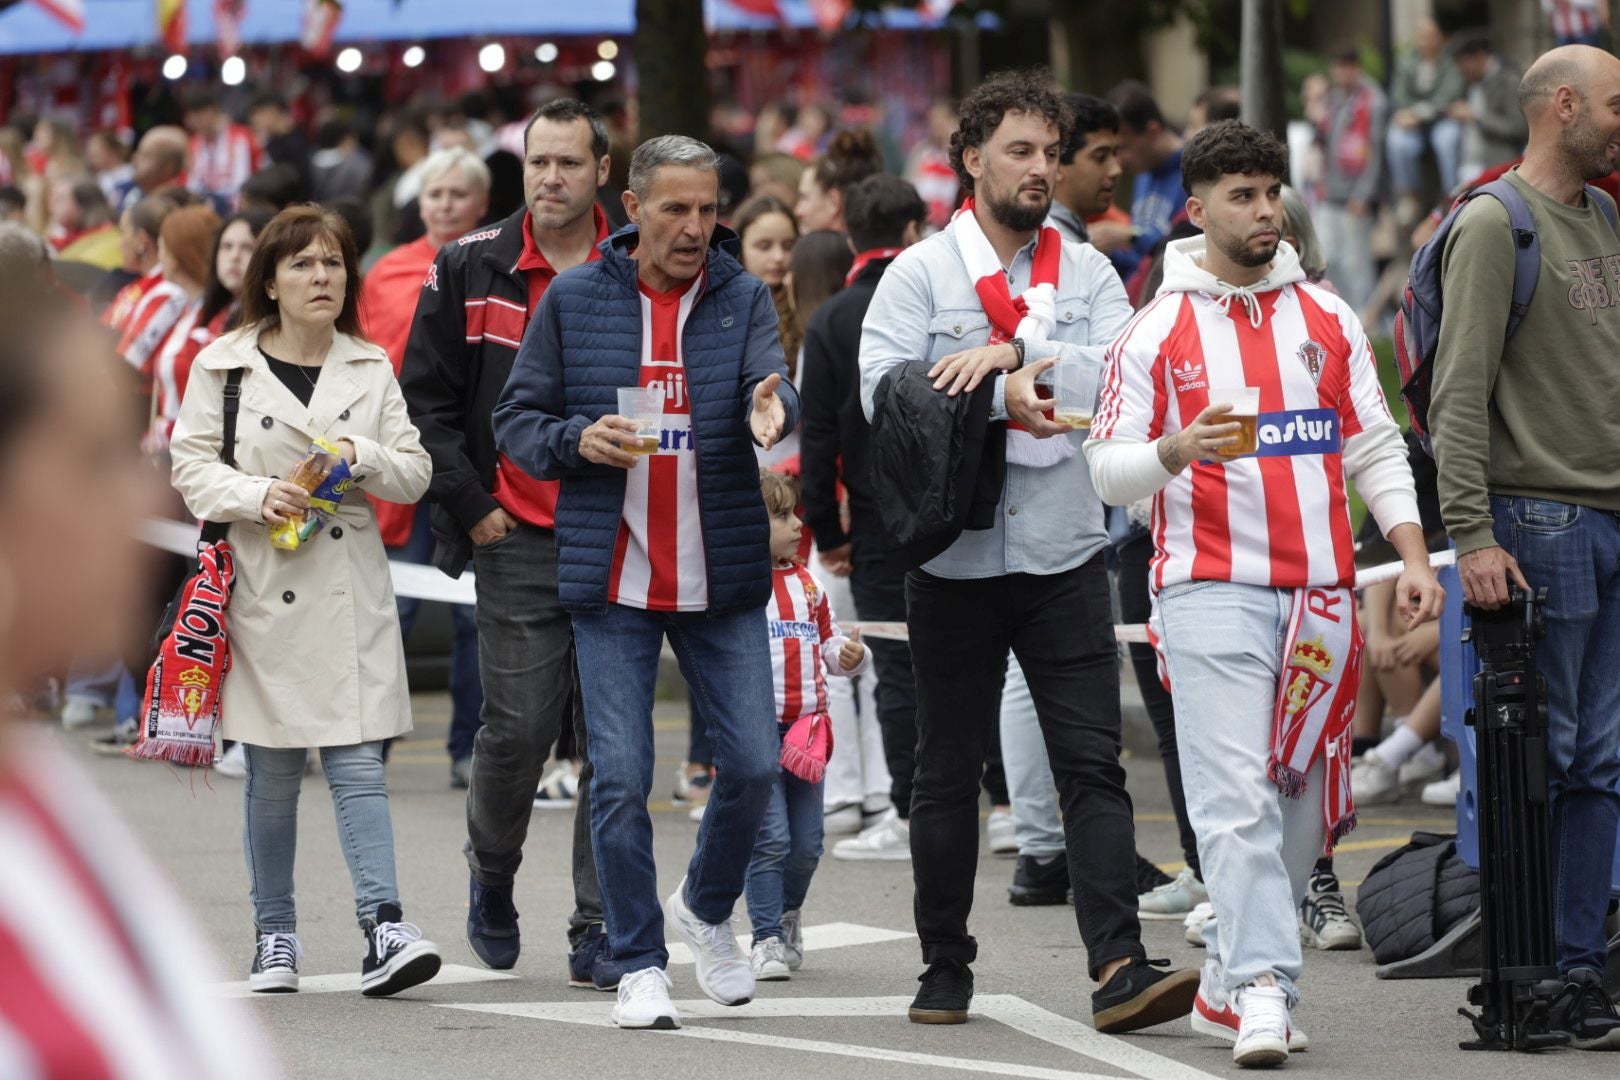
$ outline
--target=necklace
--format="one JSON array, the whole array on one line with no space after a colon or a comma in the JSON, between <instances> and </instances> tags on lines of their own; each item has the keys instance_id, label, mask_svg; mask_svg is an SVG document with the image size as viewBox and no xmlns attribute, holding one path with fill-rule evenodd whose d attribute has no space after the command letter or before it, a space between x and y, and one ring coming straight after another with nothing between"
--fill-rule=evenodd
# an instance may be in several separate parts
<instances>
[{"instance_id":1,"label":"necklace","mask_svg":"<svg viewBox=\"0 0 1620 1080\"><path fill-rule=\"evenodd\" d=\"M286 361L281 361L273 357L260 346L259 350L261 354L267 361L272 360L296 369L307 382L313 395L317 387L318 374L312 377L309 373L309 366ZM317 372L325 365L315 365Z\"/></svg>"}]
</instances>

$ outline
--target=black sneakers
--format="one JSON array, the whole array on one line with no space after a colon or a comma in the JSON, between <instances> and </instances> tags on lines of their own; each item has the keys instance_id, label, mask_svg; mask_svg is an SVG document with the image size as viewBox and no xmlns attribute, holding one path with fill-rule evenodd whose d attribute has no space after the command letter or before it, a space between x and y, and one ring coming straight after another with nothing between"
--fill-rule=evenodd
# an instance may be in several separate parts
<instances>
[{"instance_id":1,"label":"black sneakers","mask_svg":"<svg viewBox=\"0 0 1620 1080\"><path fill-rule=\"evenodd\" d=\"M1136 890L1139 896L1151 892L1155 889L1171 883L1175 880L1138 852L1136 858Z\"/></svg>"},{"instance_id":2,"label":"black sneakers","mask_svg":"<svg viewBox=\"0 0 1620 1080\"><path fill-rule=\"evenodd\" d=\"M481 884L475 876L470 875L467 933L470 948L481 963L494 970L508 970L515 966L521 952L521 941L512 888Z\"/></svg>"},{"instance_id":3,"label":"black sneakers","mask_svg":"<svg viewBox=\"0 0 1620 1080\"><path fill-rule=\"evenodd\" d=\"M1550 1008L1550 1021L1553 1029L1568 1034L1575 1049L1620 1051L1620 1014L1606 992L1598 973L1587 969L1577 969L1571 972L1564 990L1554 999Z\"/></svg>"},{"instance_id":4,"label":"black sneakers","mask_svg":"<svg viewBox=\"0 0 1620 1080\"><path fill-rule=\"evenodd\" d=\"M919 979L921 987L909 1010L910 1022L924 1024L961 1024L967 1021L969 1007L973 993L973 977L969 966L960 960L943 959L934 962Z\"/></svg>"},{"instance_id":5,"label":"black sneakers","mask_svg":"<svg viewBox=\"0 0 1620 1080\"><path fill-rule=\"evenodd\" d=\"M402 921L402 911L396 904L382 904L378 909L375 923L363 928L368 944L368 951L363 963L361 978L362 994L369 997L388 996L430 980L439 971L441 960L436 945L423 939L419 927Z\"/></svg>"},{"instance_id":6,"label":"black sneakers","mask_svg":"<svg viewBox=\"0 0 1620 1080\"><path fill-rule=\"evenodd\" d=\"M1009 902L1016 906L1052 906L1065 904L1070 884L1066 857L1062 852L1043 858L1023 854L1018 857L1012 884L1009 890Z\"/></svg>"},{"instance_id":7,"label":"black sneakers","mask_svg":"<svg viewBox=\"0 0 1620 1080\"><path fill-rule=\"evenodd\" d=\"M250 968L249 979L250 991L257 993L296 993L299 985L298 965L302 957L301 943L296 935L291 933L261 933L257 935L254 960Z\"/></svg>"},{"instance_id":8,"label":"black sneakers","mask_svg":"<svg viewBox=\"0 0 1620 1080\"><path fill-rule=\"evenodd\" d=\"M1115 1033L1135 1031L1190 1015L1199 984L1199 972L1194 969L1162 971L1156 969L1169 967L1170 961L1133 958L1092 995L1094 1027L1100 1032Z\"/></svg>"}]
</instances>

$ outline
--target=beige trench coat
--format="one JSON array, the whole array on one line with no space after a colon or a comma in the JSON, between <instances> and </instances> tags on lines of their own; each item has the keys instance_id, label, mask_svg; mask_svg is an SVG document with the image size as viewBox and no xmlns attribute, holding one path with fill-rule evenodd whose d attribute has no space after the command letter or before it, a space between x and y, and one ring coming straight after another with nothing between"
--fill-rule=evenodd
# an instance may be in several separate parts
<instances>
[{"instance_id":1,"label":"beige trench coat","mask_svg":"<svg viewBox=\"0 0 1620 1080\"><path fill-rule=\"evenodd\" d=\"M298 748L356 744L405 734L412 726L403 647L385 550L364 491L393 502L414 503L427 491L432 469L384 350L360 339L337 333L307 409L270 370L257 348L258 330L245 328L209 345L196 359L172 438L172 482L194 516L230 524L229 539L235 553L235 584L227 621L233 662L222 693L223 737L263 747ZM314 437L351 439L356 449L356 488L348 493L328 528L291 552L273 548L259 514L271 476L284 476L305 456ZM243 367L235 470L219 461L223 423L223 392L229 368Z\"/></svg>"}]
</instances>

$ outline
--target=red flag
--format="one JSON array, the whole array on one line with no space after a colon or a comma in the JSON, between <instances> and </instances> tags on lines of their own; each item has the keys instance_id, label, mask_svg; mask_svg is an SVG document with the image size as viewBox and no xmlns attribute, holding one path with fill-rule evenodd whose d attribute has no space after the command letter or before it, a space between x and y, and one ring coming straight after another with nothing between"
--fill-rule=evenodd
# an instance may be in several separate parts
<instances>
[{"instance_id":1,"label":"red flag","mask_svg":"<svg viewBox=\"0 0 1620 1080\"><path fill-rule=\"evenodd\" d=\"M749 14L772 18L783 22L783 16L776 0L729 0L731 6L738 10Z\"/></svg>"},{"instance_id":2,"label":"red flag","mask_svg":"<svg viewBox=\"0 0 1620 1080\"><path fill-rule=\"evenodd\" d=\"M342 0L306 0L305 20L301 41L302 46L312 57L323 58L330 55L334 36L342 14Z\"/></svg>"},{"instance_id":3,"label":"red flag","mask_svg":"<svg viewBox=\"0 0 1620 1080\"><path fill-rule=\"evenodd\" d=\"M85 17L84 0L35 0L36 4L76 33L82 33L85 26Z\"/></svg>"},{"instance_id":4,"label":"red flag","mask_svg":"<svg viewBox=\"0 0 1620 1080\"><path fill-rule=\"evenodd\" d=\"M852 8L852 0L811 0L810 5L813 17L817 25L823 32L832 33L842 27Z\"/></svg>"},{"instance_id":5,"label":"red flag","mask_svg":"<svg viewBox=\"0 0 1620 1080\"><path fill-rule=\"evenodd\" d=\"M233 56L239 52L241 44L240 26L245 12L246 0L214 0L214 13L217 49L221 58Z\"/></svg>"},{"instance_id":6,"label":"red flag","mask_svg":"<svg viewBox=\"0 0 1620 1080\"><path fill-rule=\"evenodd\" d=\"M157 0L157 18L160 37L167 49L172 53L184 53L186 49L188 32L186 13L186 0Z\"/></svg>"}]
</instances>

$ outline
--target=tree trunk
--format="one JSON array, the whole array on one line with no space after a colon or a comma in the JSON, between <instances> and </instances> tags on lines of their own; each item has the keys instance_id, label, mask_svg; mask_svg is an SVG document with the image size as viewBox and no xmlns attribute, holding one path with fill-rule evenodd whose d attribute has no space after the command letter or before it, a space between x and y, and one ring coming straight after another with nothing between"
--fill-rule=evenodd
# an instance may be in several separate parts
<instances>
[{"instance_id":1,"label":"tree trunk","mask_svg":"<svg viewBox=\"0 0 1620 1080\"><path fill-rule=\"evenodd\" d=\"M1282 13L1280 0L1243 0L1240 45L1242 113L1244 121L1254 127L1270 131L1285 140L1287 120L1283 55Z\"/></svg>"},{"instance_id":2,"label":"tree trunk","mask_svg":"<svg viewBox=\"0 0 1620 1080\"><path fill-rule=\"evenodd\" d=\"M636 0L635 55L639 79L640 139L646 139L667 134L680 134L708 140L710 101L706 59L707 38L703 22L703 4L689 0Z\"/></svg>"}]
</instances>

